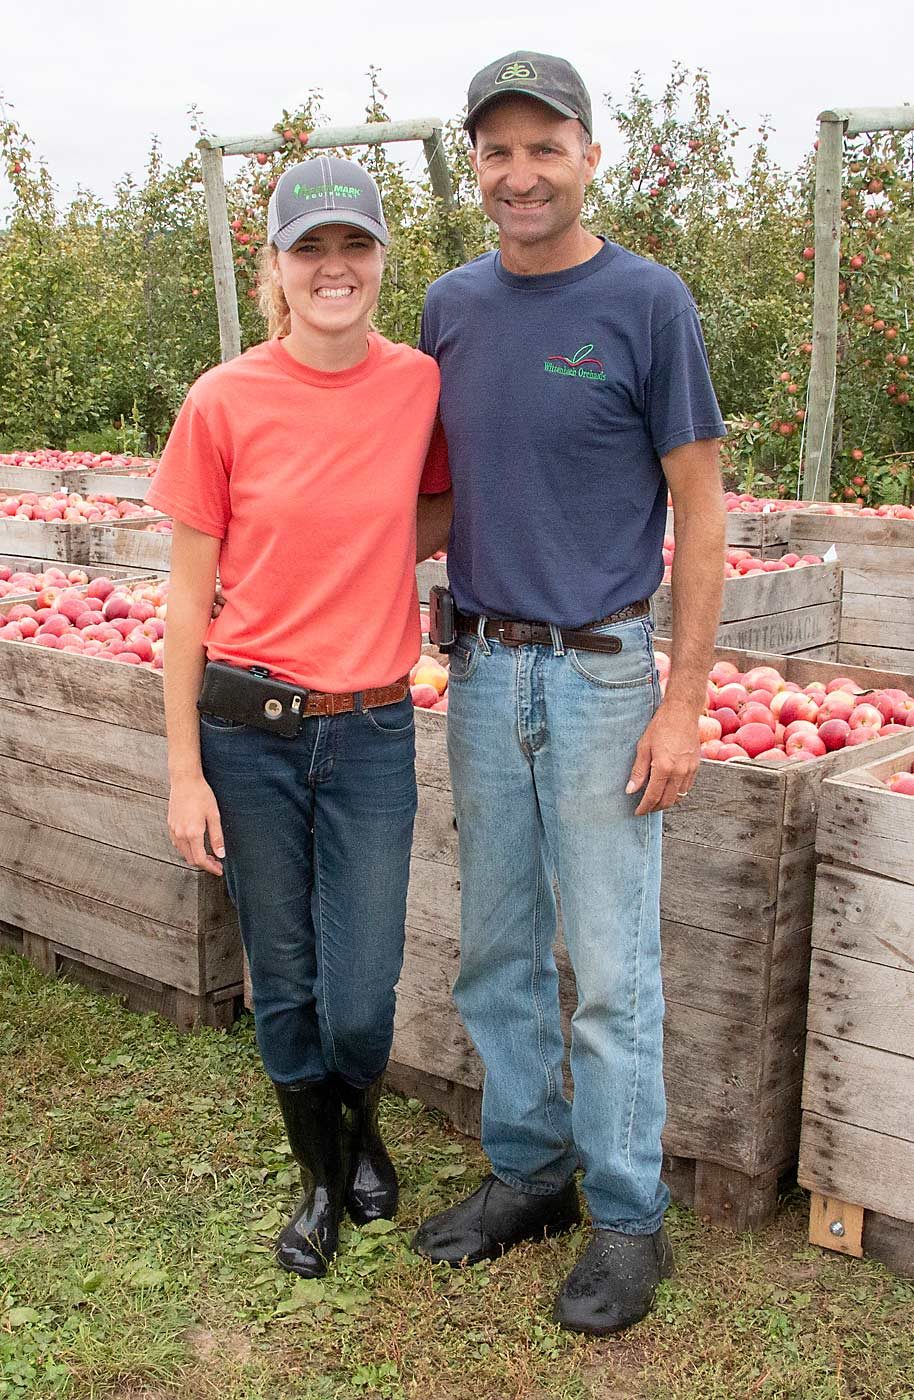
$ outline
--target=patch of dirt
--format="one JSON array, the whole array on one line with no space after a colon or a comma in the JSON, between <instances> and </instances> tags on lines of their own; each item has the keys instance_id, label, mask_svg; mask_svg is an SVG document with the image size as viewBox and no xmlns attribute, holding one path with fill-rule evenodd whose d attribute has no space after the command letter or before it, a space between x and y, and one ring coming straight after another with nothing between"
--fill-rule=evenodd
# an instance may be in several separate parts
<instances>
[{"instance_id":1,"label":"patch of dirt","mask_svg":"<svg viewBox=\"0 0 914 1400\"><path fill-rule=\"evenodd\" d=\"M214 1331L204 1327L196 1326L188 1329L184 1334L187 1342L194 1354L201 1360L208 1360L221 1356L236 1362L245 1363L251 1354L251 1342L244 1334L224 1331Z\"/></svg>"}]
</instances>

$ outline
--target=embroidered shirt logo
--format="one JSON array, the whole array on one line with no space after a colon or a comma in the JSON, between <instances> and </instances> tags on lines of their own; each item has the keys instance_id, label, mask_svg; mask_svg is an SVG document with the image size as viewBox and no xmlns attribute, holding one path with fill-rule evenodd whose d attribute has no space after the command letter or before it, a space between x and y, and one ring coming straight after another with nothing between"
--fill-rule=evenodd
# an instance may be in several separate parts
<instances>
[{"instance_id":1,"label":"embroidered shirt logo","mask_svg":"<svg viewBox=\"0 0 914 1400\"><path fill-rule=\"evenodd\" d=\"M604 381L606 377L602 361L591 353L594 349L594 344L585 344L575 351L572 357L553 355L546 358L544 365L545 372L562 376Z\"/></svg>"},{"instance_id":2,"label":"embroidered shirt logo","mask_svg":"<svg viewBox=\"0 0 914 1400\"><path fill-rule=\"evenodd\" d=\"M496 83L516 81L536 81L538 75L532 63L520 60L510 62L504 65L495 79Z\"/></svg>"}]
</instances>

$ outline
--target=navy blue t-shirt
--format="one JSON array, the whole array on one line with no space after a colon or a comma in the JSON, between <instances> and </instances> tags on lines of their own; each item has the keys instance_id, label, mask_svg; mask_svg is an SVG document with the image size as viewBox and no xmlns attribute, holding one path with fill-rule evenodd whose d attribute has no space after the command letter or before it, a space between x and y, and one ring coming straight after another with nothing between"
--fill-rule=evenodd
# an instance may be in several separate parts
<instances>
[{"instance_id":1,"label":"navy blue t-shirt","mask_svg":"<svg viewBox=\"0 0 914 1400\"><path fill-rule=\"evenodd\" d=\"M454 488L455 513L448 549L448 575L459 608L466 613L552 622L569 628L594 621L651 595L661 583L667 488L659 458L674 448L696 440L723 437L726 432L712 387L697 312L688 290L674 272L608 242L587 262L556 273L523 277L506 271L497 253L489 253L445 275L428 288L419 347L437 359L441 373L441 410Z\"/></svg>"}]
</instances>

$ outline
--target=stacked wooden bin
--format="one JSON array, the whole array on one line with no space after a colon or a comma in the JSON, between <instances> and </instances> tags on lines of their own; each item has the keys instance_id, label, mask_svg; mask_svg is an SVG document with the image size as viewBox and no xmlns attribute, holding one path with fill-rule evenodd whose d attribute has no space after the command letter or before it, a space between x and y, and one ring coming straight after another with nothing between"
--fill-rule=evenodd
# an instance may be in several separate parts
<instances>
[{"instance_id":1,"label":"stacked wooden bin","mask_svg":"<svg viewBox=\"0 0 914 1400\"><path fill-rule=\"evenodd\" d=\"M822 860L817 872L799 1180L812 1193L810 1235L812 1242L849 1254L878 1257L899 1272L914 1277L914 797L892 793L881 781L893 772L914 767L914 744L890 757L869 762L823 783L816 843Z\"/></svg>"},{"instance_id":2,"label":"stacked wooden bin","mask_svg":"<svg viewBox=\"0 0 914 1400\"><path fill-rule=\"evenodd\" d=\"M775 1209L778 1177L797 1160L814 876L816 807L822 780L860 763L859 750L850 749L798 764L703 761L689 799L666 816L663 852L662 922L666 1000L667 1178L675 1195L706 1218L740 1228L762 1223ZM477 1132L482 1068L450 999L459 959L459 871L443 718L422 710L416 712L419 803L408 905L407 952L400 986L391 1083L445 1110L464 1131ZM840 668L823 662L722 650L716 654L744 669L769 663L800 684L848 674L860 684L911 688L911 677ZM567 1022L575 1002L572 972L560 947L561 1000ZM873 755L890 753L908 741L905 736L889 736L873 743Z\"/></svg>"},{"instance_id":3,"label":"stacked wooden bin","mask_svg":"<svg viewBox=\"0 0 914 1400\"><path fill-rule=\"evenodd\" d=\"M853 665L889 668L898 671L914 671L914 520L885 518L847 514L795 513L790 518L790 548L798 553L824 553L833 547L843 572L843 592L837 660Z\"/></svg>"},{"instance_id":4,"label":"stacked wooden bin","mask_svg":"<svg viewBox=\"0 0 914 1400\"><path fill-rule=\"evenodd\" d=\"M188 868L170 845L166 823L168 788L161 672L4 641L0 643L0 943L23 953L49 974L64 972L96 988L119 993L137 1010L157 1010L183 1027L230 1025L240 1003L242 977L240 935L222 880Z\"/></svg>"}]
</instances>

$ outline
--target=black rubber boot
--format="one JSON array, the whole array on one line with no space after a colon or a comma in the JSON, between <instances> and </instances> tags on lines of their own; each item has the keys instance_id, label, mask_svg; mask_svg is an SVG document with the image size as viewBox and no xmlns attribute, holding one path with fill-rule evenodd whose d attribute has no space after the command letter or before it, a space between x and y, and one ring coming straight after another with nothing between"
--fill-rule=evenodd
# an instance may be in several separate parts
<instances>
[{"instance_id":1,"label":"black rubber boot","mask_svg":"<svg viewBox=\"0 0 914 1400\"><path fill-rule=\"evenodd\" d=\"M425 1222L412 1240L412 1249L436 1262L446 1262L453 1266L476 1263L484 1259L494 1259L524 1240L536 1240L574 1228L580 1221L580 1209L576 1186L572 1178L559 1192L546 1195L523 1192L508 1186L495 1176L490 1174L475 1192L458 1204Z\"/></svg>"},{"instance_id":2,"label":"black rubber boot","mask_svg":"<svg viewBox=\"0 0 914 1400\"><path fill-rule=\"evenodd\" d=\"M378 1110L383 1082L380 1077L367 1088L356 1088L340 1079L340 1089L343 1105L343 1135L348 1165L344 1197L344 1204L352 1220L360 1226L378 1218L391 1220L396 1216L399 1194L396 1170L381 1137L378 1122Z\"/></svg>"},{"instance_id":3,"label":"black rubber boot","mask_svg":"<svg viewBox=\"0 0 914 1400\"><path fill-rule=\"evenodd\" d=\"M658 1283L673 1273L672 1249L663 1226L650 1235L629 1235L606 1230L595 1230L588 1246L567 1278L554 1306L553 1317L563 1328L595 1335L607 1335L621 1331L639 1321L649 1312Z\"/></svg>"},{"instance_id":4,"label":"black rubber boot","mask_svg":"<svg viewBox=\"0 0 914 1400\"><path fill-rule=\"evenodd\" d=\"M294 1085L274 1084L293 1156L301 1170L304 1196L276 1242L276 1258L283 1268L309 1279L323 1276L336 1253L345 1182L341 1134L341 1110L338 1084L331 1078L320 1082Z\"/></svg>"}]
</instances>

